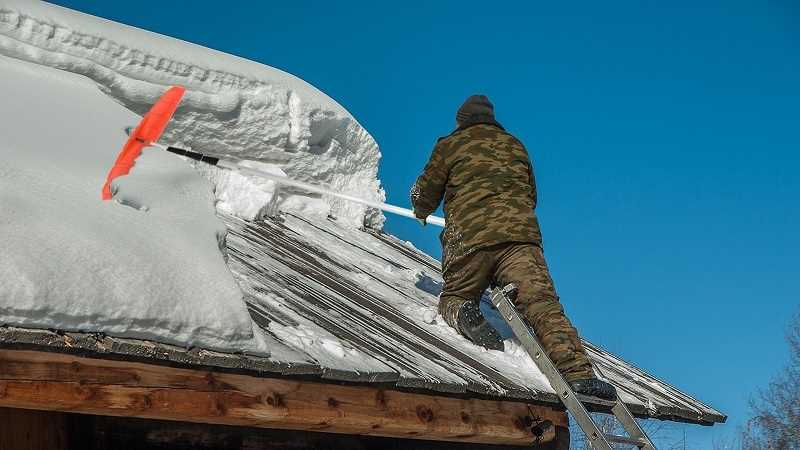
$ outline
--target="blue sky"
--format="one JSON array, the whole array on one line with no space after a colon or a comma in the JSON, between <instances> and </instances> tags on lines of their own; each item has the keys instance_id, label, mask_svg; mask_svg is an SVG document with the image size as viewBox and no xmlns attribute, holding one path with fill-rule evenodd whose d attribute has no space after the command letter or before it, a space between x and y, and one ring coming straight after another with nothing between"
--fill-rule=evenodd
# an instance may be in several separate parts
<instances>
[{"instance_id":1,"label":"blue sky","mask_svg":"<svg viewBox=\"0 0 800 450\"><path fill-rule=\"evenodd\" d=\"M528 145L536 169L546 254L564 305L583 336L730 414L729 425L711 428L687 427L688 449L710 449L712 438L726 435L747 416L747 398L786 362L785 328L800 303L800 234L800 154L800 9L793 1L645 2L427 2L231 2L221 9L218 2L140 2L56 1L65 6L242 56L288 71L312 83L345 106L375 136L383 152L380 175L390 203L408 206L407 191L426 161L436 137L452 130L455 111L467 94L484 93L494 102L498 119ZM390 216L386 229L438 257L437 229Z\"/></svg>"}]
</instances>

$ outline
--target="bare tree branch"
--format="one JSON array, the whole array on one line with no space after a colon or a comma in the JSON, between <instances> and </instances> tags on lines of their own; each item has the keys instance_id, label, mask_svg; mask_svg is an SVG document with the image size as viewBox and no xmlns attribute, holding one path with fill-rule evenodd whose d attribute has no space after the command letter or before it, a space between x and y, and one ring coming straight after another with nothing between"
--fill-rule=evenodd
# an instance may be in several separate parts
<instances>
[{"instance_id":1,"label":"bare tree branch","mask_svg":"<svg viewBox=\"0 0 800 450\"><path fill-rule=\"evenodd\" d=\"M755 399L751 400L750 405L753 416L747 423L740 433L741 450L800 450L800 312L794 318L787 333L787 340L790 352L788 365L782 372L771 381L766 389L759 392Z\"/></svg>"}]
</instances>

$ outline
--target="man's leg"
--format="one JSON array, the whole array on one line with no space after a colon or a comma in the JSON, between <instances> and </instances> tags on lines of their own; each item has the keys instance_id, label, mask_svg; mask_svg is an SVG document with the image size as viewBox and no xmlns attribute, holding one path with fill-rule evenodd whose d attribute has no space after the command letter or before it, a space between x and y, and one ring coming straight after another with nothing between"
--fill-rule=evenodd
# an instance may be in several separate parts
<instances>
[{"instance_id":1,"label":"man's leg","mask_svg":"<svg viewBox=\"0 0 800 450\"><path fill-rule=\"evenodd\" d=\"M513 282L519 289L515 304L520 313L528 320L539 340L550 358L568 382L595 378L591 364L575 329L565 315L557 295L542 252L541 248L533 244L509 243L497 252L496 284L501 287Z\"/></svg>"},{"instance_id":2,"label":"man's leg","mask_svg":"<svg viewBox=\"0 0 800 450\"><path fill-rule=\"evenodd\" d=\"M488 323L480 312L479 301L482 294L488 286L492 277L493 260L488 257L490 253L485 250L480 250L449 263L446 270L443 274L444 284L439 300L439 312L448 324L477 345L496 350L503 350L503 341L495 329Z\"/></svg>"}]
</instances>

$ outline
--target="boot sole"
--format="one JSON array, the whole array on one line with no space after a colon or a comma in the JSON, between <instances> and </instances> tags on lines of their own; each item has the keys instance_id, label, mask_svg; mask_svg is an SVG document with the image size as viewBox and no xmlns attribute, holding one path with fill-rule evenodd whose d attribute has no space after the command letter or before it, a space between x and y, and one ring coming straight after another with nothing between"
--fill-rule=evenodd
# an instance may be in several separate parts
<instances>
[{"instance_id":1,"label":"boot sole","mask_svg":"<svg viewBox=\"0 0 800 450\"><path fill-rule=\"evenodd\" d=\"M490 350L504 350L504 344L503 340L497 331L486 320L480 311L479 306L473 303L465 303L460 310L458 319L459 327L462 335L475 344Z\"/></svg>"}]
</instances>

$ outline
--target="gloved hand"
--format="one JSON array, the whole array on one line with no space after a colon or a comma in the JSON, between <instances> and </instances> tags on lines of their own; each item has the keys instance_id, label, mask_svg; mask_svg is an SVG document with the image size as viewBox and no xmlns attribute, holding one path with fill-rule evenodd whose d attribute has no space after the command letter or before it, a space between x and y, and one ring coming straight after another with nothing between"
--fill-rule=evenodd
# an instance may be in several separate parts
<instances>
[{"instance_id":1,"label":"gloved hand","mask_svg":"<svg viewBox=\"0 0 800 450\"><path fill-rule=\"evenodd\" d=\"M427 218L420 218L416 213L416 211L412 210L412 211L414 214L414 216L419 223L424 226L427 224L426 219Z\"/></svg>"}]
</instances>

